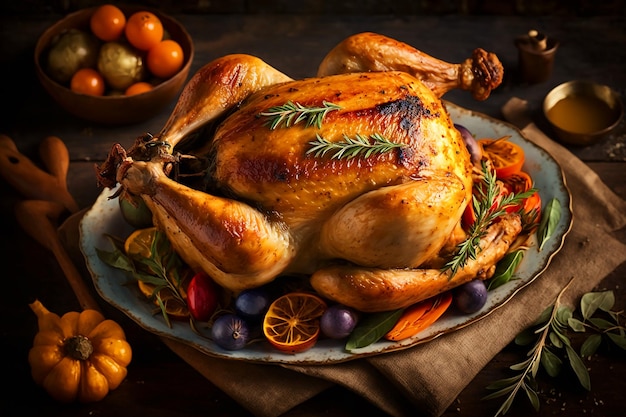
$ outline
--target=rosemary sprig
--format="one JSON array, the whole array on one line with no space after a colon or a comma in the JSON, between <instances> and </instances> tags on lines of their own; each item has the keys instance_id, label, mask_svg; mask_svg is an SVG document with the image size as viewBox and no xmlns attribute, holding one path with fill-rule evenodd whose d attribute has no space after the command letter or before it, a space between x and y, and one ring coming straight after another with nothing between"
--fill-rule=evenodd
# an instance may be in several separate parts
<instances>
[{"instance_id":1,"label":"rosemary sprig","mask_svg":"<svg viewBox=\"0 0 626 417\"><path fill-rule=\"evenodd\" d=\"M332 103L324 101L322 107L307 107L295 102L289 101L283 105L271 107L265 112L259 113L259 116L268 117L266 124L272 131L281 126L289 127L297 124L306 120L306 127L315 126L320 129L324 118L328 112L341 109L341 107Z\"/></svg>"},{"instance_id":2,"label":"rosemary sprig","mask_svg":"<svg viewBox=\"0 0 626 417\"><path fill-rule=\"evenodd\" d=\"M317 133L316 140L308 143L313 147L307 151L307 155L312 153L316 157L322 157L329 152L333 152L332 159L351 159L360 156L367 158L374 154L380 154L392 151L393 149L405 147L407 144L392 142L379 133L375 133L367 137L363 135L357 134L352 138L344 134L342 141L332 142L324 138Z\"/></svg>"},{"instance_id":3,"label":"rosemary sprig","mask_svg":"<svg viewBox=\"0 0 626 417\"><path fill-rule=\"evenodd\" d=\"M477 194L473 192L472 203L476 219L476 221L469 227L468 236L464 241L457 245L456 252L453 258L443 266L443 271L451 270L450 279L454 276L459 269L466 265L469 259L476 259L477 255L480 250L480 240L486 235L488 226L497 218L505 214L507 208L518 204L526 198L530 197L536 190L534 188L522 193L511 193L502 195L500 188L496 181L496 176L494 171L490 170L484 162L482 163L483 183L475 187Z\"/></svg>"}]
</instances>

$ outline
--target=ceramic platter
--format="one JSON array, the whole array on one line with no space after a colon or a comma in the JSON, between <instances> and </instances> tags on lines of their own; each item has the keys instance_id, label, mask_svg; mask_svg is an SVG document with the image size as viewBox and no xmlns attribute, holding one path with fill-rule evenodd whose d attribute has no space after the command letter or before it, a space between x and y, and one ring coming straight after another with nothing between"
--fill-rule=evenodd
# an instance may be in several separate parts
<instances>
[{"instance_id":1,"label":"ceramic platter","mask_svg":"<svg viewBox=\"0 0 626 417\"><path fill-rule=\"evenodd\" d=\"M349 352L344 350L345 341L322 339L310 350L293 355L277 351L264 341L253 343L239 351L225 351L210 340L194 332L187 321L173 322L173 328L168 327L160 314L153 315L154 306L141 295L135 285L129 285L132 278L120 270L115 269L102 262L97 255L96 248L111 251L112 247L105 234L124 238L130 234L131 229L122 218L117 199L109 199L115 190L105 189L82 220L80 227L80 244L97 291L108 302L123 312L145 329L157 335L183 342L210 356L262 363L322 364L341 362L372 355L382 354L408 348L428 341L476 322L507 302L521 289L528 285L548 267L552 258L561 248L572 222L571 199L561 168L549 154L523 137L519 131L511 125L459 107L451 103L446 104L454 122L463 125L478 137L498 138L507 135L511 136L510 140L524 147L526 157L525 170L532 175L544 203L556 198L560 202L562 214L555 232L542 250L538 252L536 243L527 250L516 274L518 279L512 280L490 292L487 303L479 312L469 315L460 315L451 308L433 325L411 338L398 342L380 341L357 351Z\"/></svg>"}]
</instances>

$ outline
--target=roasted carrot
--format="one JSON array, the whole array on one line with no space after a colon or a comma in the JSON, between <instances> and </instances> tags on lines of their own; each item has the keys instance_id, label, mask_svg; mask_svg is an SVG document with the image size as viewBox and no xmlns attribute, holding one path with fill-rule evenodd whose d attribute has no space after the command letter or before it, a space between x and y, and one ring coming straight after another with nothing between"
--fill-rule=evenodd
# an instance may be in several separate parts
<instances>
[{"instance_id":1,"label":"roasted carrot","mask_svg":"<svg viewBox=\"0 0 626 417\"><path fill-rule=\"evenodd\" d=\"M385 334L384 338L393 341L399 341L413 336L434 323L447 309L451 303L452 299L451 291L449 291L415 304L407 308L392 329Z\"/></svg>"}]
</instances>

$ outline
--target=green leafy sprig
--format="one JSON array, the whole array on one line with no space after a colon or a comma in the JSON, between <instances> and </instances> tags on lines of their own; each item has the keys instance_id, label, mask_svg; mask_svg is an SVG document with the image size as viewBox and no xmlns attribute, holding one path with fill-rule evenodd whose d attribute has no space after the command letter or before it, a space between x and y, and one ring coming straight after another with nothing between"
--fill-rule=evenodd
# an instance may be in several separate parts
<instances>
[{"instance_id":1,"label":"green leafy sprig","mask_svg":"<svg viewBox=\"0 0 626 417\"><path fill-rule=\"evenodd\" d=\"M149 258L140 257L132 258L126 255L122 243L115 237L107 236L113 244L115 249L111 252L96 248L97 255L105 263L115 268L128 272L137 280L154 285L152 297L157 302L168 327L172 327L170 319L167 313L166 306L161 296L161 290L168 289L179 303L186 304L181 290L182 280L179 273L183 268L183 263L179 256L171 249L169 241L164 233L157 230L151 245L151 254Z\"/></svg>"},{"instance_id":2,"label":"green leafy sprig","mask_svg":"<svg viewBox=\"0 0 626 417\"><path fill-rule=\"evenodd\" d=\"M551 236L558 225L561 215L561 205L558 199L554 198L547 204L538 228L538 232L539 250L542 250L545 243Z\"/></svg>"},{"instance_id":3,"label":"green leafy sprig","mask_svg":"<svg viewBox=\"0 0 626 417\"><path fill-rule=\"evenodd\" d=\"M375 133L367 137L363 135L357 134L352 138L344 134L342 141L332 142L322 137L317 133L316 140L308 143L313 147L307 151L307 154L314 154L315 157L322 157L331 151L333 159L351 159L360 156L367 158L374 154L380 154L392 151L394 149L405 147L407 144L392 142L379 133Z\"/></svg>"},{"instance_id":4,"label":"green leafy sprig","mask_svg":"<svg viewBox=\"0 0 626 417\"><path fill-rule=\"evenodd\" d=\"M306 122L306 127L315 126L319 129L325 116L331 111L340 110L341 107L332 103L324 101L322 107L308 107L296 102L289 101L283 105L271 107L267 111L259 113L259 116L268 117L266 124L272 131L279 127L290 127L302 122Z\"/></svg>"},{"instance_id":5,"label":"green leafy sprig","mask_svg":"<svg viewBox=\"0 0 626 417\"><path fill-rule=\"evenodd\" d=\"M468 236L465 240L457 245L455 254L451 260L444 265L443 271L451 270L450 279L454 276L459 269L466 265L469 259L475 260L480 249L480 241L486 234L488 228L495 219L505 214L507 208L518 204L533 194L536 190L533 188L527 191L520 193L511 193L503 195L496 181L496 175L483 161L482 165L483 179L483 183L476 187L477 193L473 193L472 200L472 204L476 219L474 223L469 227Z\"/></svg>"},{"instance_id":6,"label":"green leafy sprig","mask_svg":"<svg viewBox=\"0 0 626 417\"><path fill-rule=\"evenodd\" d=\"M536 390L537 385L536 378L541 366L551 378L557 376L563 368L563 362L559 353L565 352L569 365L576 375L580 384L587 390L591 390L591 381L586 367L581 357L592 356L604 339L626 351L626 339L625 328L621 321L624 312L611 311L615 301L613 291L593 292L584 294L580 302L582 321L574 316L574 311L560 302L561 297L571 282L561 291L552 305L545 309L535 323L516 337L515 343L519 345L528 345L534 342L526 360L510 366L510 370L521 371L515 377L498 380L485 388L496 391L484 397L484 401L508 395L505 401L496 412L496 417L507 413L518 393L523 390L532 405L538 412L540 403ZM587 328L595 332L582 343L579 355L571 343L567 333L568 328L576 332L584 332ZM609 319L593 316L598 312L603 312Z\"/></svg>"}]
</instances>

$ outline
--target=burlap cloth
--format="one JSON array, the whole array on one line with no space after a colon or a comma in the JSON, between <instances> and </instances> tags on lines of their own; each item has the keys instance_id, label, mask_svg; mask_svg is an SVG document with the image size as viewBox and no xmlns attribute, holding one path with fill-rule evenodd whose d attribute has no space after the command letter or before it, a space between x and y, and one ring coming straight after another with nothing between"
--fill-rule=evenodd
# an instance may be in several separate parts
<instances>
[{"instance_id":1,"label":"burlap cloth","mask_svg":"<svg viewBox=\"0 0 626 417\"><path fill-rule=\"evenodd\" d=\"M167 339L162 339L172 350L218 387L255 415L262 417L278 416L335 384L341 385L361 395L383 411L393 416L425 415L440 416L476 374L524 328L531 324L545 307L552 303L559 292L571 279L575 278L564 299L572 305L585 292L589 291L616 267L626 260L626 245L612 236L612 232L626 226L626 202L614 194L593 171L566 149L547 137L530 121L526 102L513 98L505 106L502 111L506 119L521 129L525 137L549 152L562 166L573 200L573 226L562 249L553 260L547 271L503 306L475 324L410 349L333 365L293 366L266 365L226 360L207 356L183 344Z\"/></svg>"}]
</instances>

